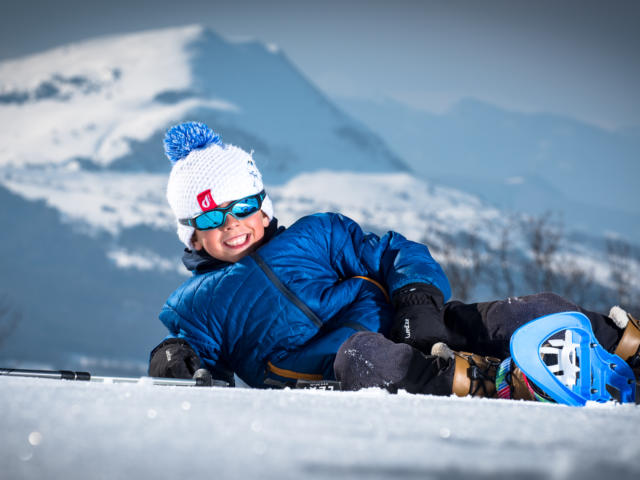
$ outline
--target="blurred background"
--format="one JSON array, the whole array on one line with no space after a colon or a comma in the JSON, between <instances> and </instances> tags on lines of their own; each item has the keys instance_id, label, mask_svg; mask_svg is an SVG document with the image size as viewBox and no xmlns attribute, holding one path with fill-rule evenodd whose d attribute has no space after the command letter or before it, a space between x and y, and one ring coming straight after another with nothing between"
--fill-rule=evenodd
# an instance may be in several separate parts
<instances>
[{"instance_id":1,"label":"blurred background","mask_svg":"<svg viewBox=\"0 0 640 480\"><path fill-rule=\"evenodd\" d=\"M552 290L586 307L606 311L615 303L640 314L640 205L637 184L640 177L640 29L640 4L633 1L481 1L313 2L115 1L96 3L68 0L50 2L26 0L0 6L0 212L4 227L0 240L0 363L5 366L87 369L97 374L141 374L149 352L166 334L156 315L168 295L188 276L180 261L182 250L164 195L169 165L161 149L166 128L184 120L201 120L220 133L224 141L252 151L274 200L277 218L286 226L303 214L327 210L343 212L378 234L393 229L428 245L451 279L455 299L475 301Z\"/></svg>"}]
</instances>

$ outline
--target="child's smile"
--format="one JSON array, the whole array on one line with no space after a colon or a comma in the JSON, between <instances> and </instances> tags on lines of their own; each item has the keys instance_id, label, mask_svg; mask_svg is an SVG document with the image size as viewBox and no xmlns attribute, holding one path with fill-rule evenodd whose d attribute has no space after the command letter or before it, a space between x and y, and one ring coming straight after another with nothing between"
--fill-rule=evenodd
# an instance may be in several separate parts
<instances>
[{"instance_id":1,"label":"child's smile","mask_svg":"<svg viewBox=\"0 0 640 480\"><path fill-rule=\"evenodd\" d=\"M224 244L231 248L242 248L249 242L250 236L249 234L242 234L229 238L231 239L224 240Z\"/></svg>"},{"instance_id":2,"label":"child's smile","mask_svg":"<svg viewBox=\"0 0 640 480\"><path fill-rule=\"evenodd\" d=\"M192 242L196 250L203 249L213 257L220 260L235 263L253 251L260 243L264 236L264 230L269 224L269 219L262 211L258 212L246 218L238 219L232 215L228 215L224 225L214 229L206 230L196 230Z\"/></svg>"}]
</instances>

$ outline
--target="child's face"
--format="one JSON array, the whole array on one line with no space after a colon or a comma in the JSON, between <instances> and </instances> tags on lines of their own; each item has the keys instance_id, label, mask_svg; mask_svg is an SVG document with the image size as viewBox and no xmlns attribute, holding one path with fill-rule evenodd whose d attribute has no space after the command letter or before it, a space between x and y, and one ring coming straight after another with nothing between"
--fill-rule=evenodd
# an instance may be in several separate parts
<instances>
[{"instance_id":1,"label":"child's face","mask_svg":"<svg viewBox=\"0 0 640 480\"><path fill-rule=\"evenodd\" d=\"M250 216L239 220L232 215L227 215L225 224L217 228L209 230L195 230L192 242L197 251L203 248L208 254L217 259L233 263L237 262L257 248L264 236L265 229L269 224L269 219L261 210ZM225 207L229 202L220 206Z\"/></svg>"}]
</instances>

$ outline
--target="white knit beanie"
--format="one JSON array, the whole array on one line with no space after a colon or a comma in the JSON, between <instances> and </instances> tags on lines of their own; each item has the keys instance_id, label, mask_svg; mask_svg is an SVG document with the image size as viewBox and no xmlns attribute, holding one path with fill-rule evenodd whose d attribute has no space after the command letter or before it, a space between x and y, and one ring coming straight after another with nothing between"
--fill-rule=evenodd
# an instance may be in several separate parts
<instances>
[{"instance_id":1,"label":"white knit beanie","mask_svg":"<svg viewBox=\"0 0 640 480\"><path fill-rule=\"evenodd\" d=\"M222 143L220 137L202 122L188 122L171 127L167 132L164 141L165 153L173 165L167 187L167 199L176 217L178 237L190 249L194 249L191 239L195 228L178 223L178 219L192 218L201 213L223 203L243 198L261 192L264 188L261 175L251 155L240 148ZM264 198L261 209L271 221L273 217L273 205L268 195Z\"/></svg>"}]
</instances>

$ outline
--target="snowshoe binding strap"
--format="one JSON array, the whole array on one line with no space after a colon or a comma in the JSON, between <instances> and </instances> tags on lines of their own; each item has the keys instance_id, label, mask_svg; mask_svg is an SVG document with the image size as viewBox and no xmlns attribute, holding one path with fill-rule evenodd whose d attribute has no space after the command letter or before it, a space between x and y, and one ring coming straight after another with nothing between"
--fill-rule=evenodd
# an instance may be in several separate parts
<instances>
[{"instance_id":1,"label":"snowshoe binding strap","mask_svg":"<svg viewBox=\"0 0 640 480\"><path fill-rule=\"evenodd\" d=\"M510 356L501 362L497 370L495 384L496 382L496 397L504 399L526 400L533 401L537 400L547 402L552 400L548 399L543 393L538 391L528 380L522 371L512 361Z\"/></svg>"},{"instance_id":2,"label":"snowshoe binding strap","mask_svg":"<svg viewBox=\"0 0 640 480\"><path fill-rule=\"evenodd\" d=\"M466 352L454 352L455 367L452 387L452 391L455 395L460 396L495 397L496 393L495 384L496 372L500 362L497 358L490 357L486 357Z\"/></svg>"}]
</instances>

